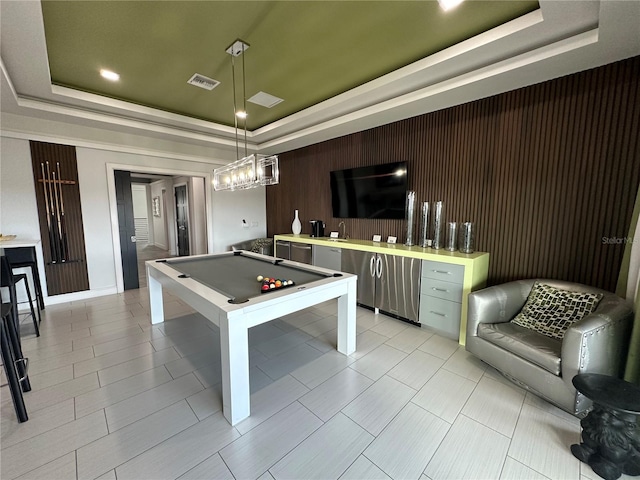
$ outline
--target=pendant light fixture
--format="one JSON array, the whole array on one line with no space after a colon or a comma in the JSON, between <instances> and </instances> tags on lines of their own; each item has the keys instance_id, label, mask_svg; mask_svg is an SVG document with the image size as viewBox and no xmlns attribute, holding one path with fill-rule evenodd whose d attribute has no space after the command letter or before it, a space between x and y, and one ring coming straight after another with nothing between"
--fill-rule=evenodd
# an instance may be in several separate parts
<instances>
[{"instance_id":1,"label":"pendant light fixture","mask_svg":"<svg viewBox=\"0 0 640 480\"><path fill-rule=\"evenodd\" d=\"M237 190L253 188L266 185L273 185L279 183L278 156L274 155L269 156L258 154L248 155L247 146L247 128L245 59L244 54L250 45L245 41L238 39L230 46L225 51L231 55L233 94L234 123L235 129L236 155L237 160L225 166L214 169L214 190ZM236 59L242 55L242 108L238 108L236 85ZM242 123L242 128L244 135L244 155L240 159L240 145L238 132L240 119Z\"/></svg>"}]
</instances>

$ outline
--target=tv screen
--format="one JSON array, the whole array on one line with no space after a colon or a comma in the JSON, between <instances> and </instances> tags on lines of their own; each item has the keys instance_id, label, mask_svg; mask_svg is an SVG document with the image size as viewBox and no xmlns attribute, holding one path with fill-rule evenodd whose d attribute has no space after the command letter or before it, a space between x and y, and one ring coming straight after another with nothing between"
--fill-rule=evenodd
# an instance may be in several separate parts
<instances>
[{"instance_id":1,"label":"tv screen","mask_svg":"<svg viewBox=\"0 0 640 480\"><path fill-rule=\"evenodd\" d=\"M348 169L330 172L333 218L404 219L407 185L407 162L395 162L386 164Z\"/></svg>"}]
</instances>

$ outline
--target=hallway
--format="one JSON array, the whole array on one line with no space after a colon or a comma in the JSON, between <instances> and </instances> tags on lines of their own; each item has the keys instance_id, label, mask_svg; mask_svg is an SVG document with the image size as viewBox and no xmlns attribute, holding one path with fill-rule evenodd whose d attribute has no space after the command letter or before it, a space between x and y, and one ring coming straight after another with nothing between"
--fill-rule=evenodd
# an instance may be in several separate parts
<instances>
[{"instance_id":1,"label":"hallway","mask_svg":"<svg viewBox=\"0 0 640 480\"><path fill-rule=\"evenodd\" d=\"M145 264L146 261L150 260L173 257L170 255L168 250L164 250L154 245L144 242L140 242L136 244L138 267L139 287L143 288L147 286L147 282Z\"/></svg>"}]
</instances>

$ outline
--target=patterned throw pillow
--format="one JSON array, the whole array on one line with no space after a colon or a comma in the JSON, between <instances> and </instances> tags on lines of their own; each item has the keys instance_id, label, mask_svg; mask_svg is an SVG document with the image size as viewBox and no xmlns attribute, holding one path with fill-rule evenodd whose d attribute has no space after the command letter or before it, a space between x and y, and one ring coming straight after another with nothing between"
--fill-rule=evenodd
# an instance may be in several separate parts
<instances>
[{"instance_id":1,"label":"patterned throw pillow","mask_svg":"<svg viewBox=\"0 0 640 480\"><path fill-rule=\"evenodd\" d=\"M255 253L262 253L265 247L269 248L271 247L273 243L273 239L269 238L260 238L262 239L257 239L252 243L251 247L251 251Z\"/></svg>"},{"instance_id":2,"label":"patterned throw pillow","mask_svg":"<svg viewBox=\"0 0 640 480\"><path fill-rule=\"evenodd\" d=\"M549 285L536 282L533 287L521 312L511 322L523 327L531 329L552 338L562 339L566 330L575 322L592 313L596 308L603 295L599 294L567 291L558 289Z\"/></svg>"}]
</instances>

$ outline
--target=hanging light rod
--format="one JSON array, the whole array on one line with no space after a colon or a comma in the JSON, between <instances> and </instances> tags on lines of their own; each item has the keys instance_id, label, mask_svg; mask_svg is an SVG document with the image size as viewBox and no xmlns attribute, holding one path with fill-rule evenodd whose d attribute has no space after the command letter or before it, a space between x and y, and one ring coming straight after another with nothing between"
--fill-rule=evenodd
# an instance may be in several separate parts
<instances>
[{"instance_id":1,"label":"hanging light rod","mask_svg":"<svg viewBox=\"0 0 640 480\"><path fill-rule=\"evenodd\" d=\"M213 185L215 190L241 190L270 185L275 185L279 183L278 155L274 155L248 154L247 150L246 101L246 84L244 55L242 59L242 109L238 109L236 94L236 77L235 58L239 57L249 48L249 44L243 40L237 39L224 51L231 55L234 118L235 128L236 158L239 158L238 117L243 120L244 146L244 157L224 166L214 169Z\"/></svg>"}]
</instances>

